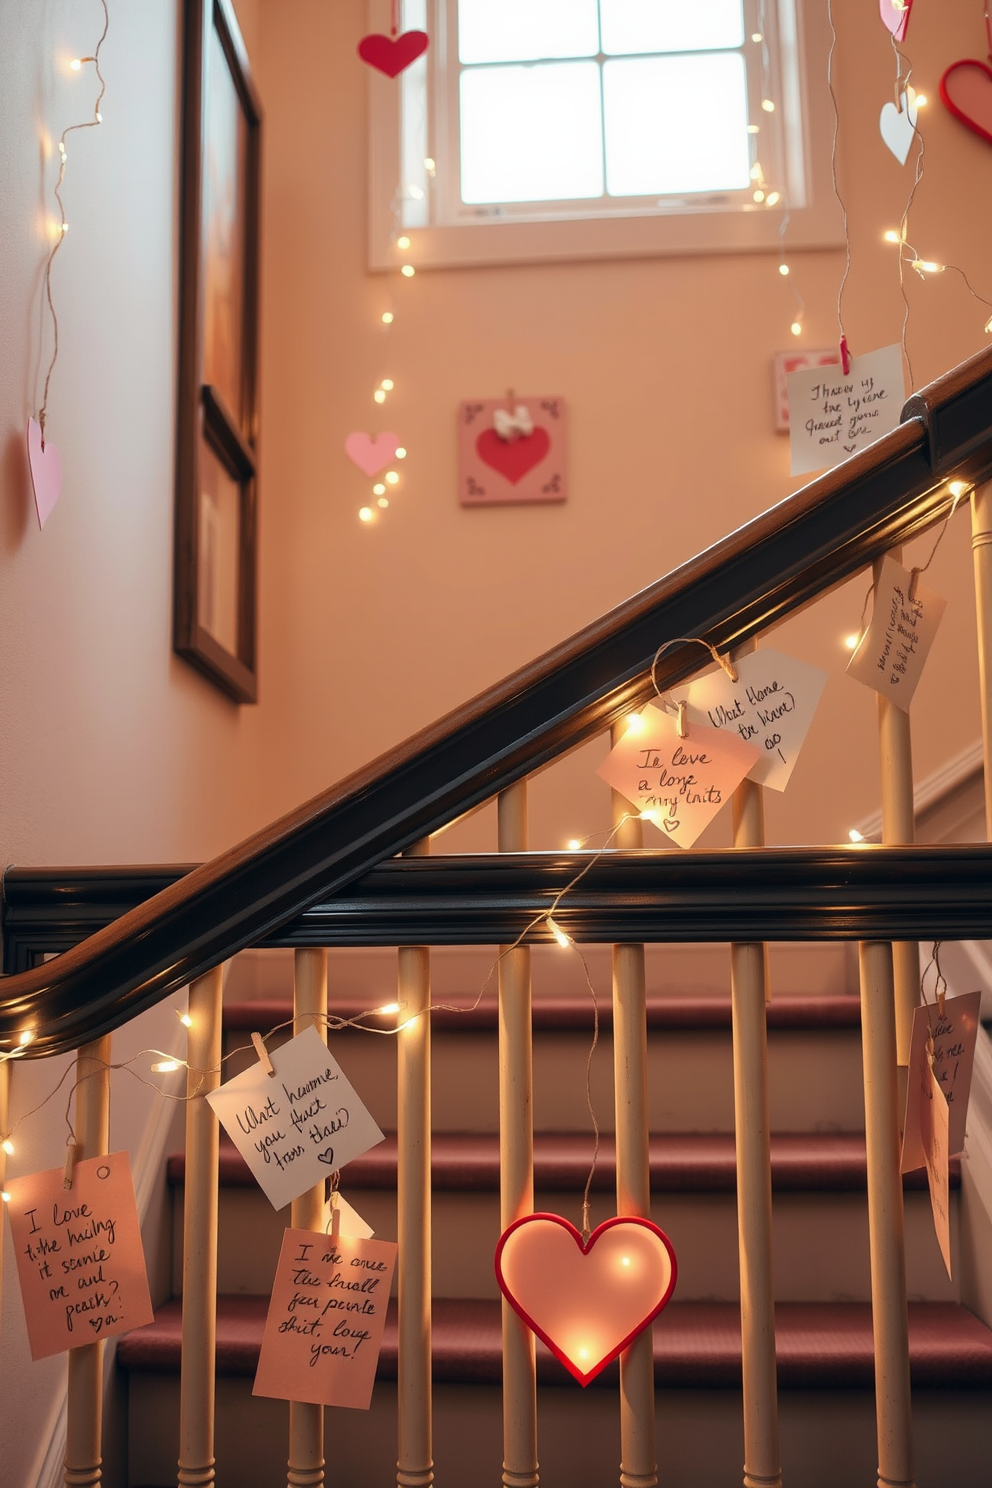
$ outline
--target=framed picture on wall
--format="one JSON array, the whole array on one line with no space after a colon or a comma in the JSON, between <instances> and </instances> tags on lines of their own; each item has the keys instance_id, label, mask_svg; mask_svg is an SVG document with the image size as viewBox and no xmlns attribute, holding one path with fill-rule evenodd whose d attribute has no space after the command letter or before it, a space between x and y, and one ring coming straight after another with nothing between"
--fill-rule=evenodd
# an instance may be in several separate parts
<instances>
[{"instance_id":1,"label":"framed picture on wall","mask_svg":"<svg viewBox=\"0 0 992 1488\"><path fill-rule=\"evenodd\" d=\"M177 478L174 575L174 649L237 702L256 701L257 391L259 187L261 112L241 34L229 0L185 0Z\"/></svg>"}]
</instances>

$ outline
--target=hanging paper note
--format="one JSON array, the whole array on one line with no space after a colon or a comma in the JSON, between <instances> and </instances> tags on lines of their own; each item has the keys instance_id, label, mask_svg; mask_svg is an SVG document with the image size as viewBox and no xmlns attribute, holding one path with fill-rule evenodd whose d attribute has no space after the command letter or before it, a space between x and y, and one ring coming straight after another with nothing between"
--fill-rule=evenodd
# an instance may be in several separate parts
<instances>
[{"instance_id":1,"label":"hanging paper note","mask_svg":"<svg viewBox=\"0 0 992 1488\"><path fill-rule=\"evenodd\" d=\"M369 1409L397 1249L394 1243L341 1235L333 1238L314 1231L288 1229L285 1233L270 1300L253 1395L359 1409Z\"/></svg>"},{"instance_id":2,"label":"hanging paper note","mask_svg":"<svg viewBox=\"0 0 992 1488\"><path fill-rule=\"evenodd\" d=\"M910 86L899 97L899 106L889 100L883 107L880 114L879 128L882 140L901 165L905 164L915 137L918 113L915 90Z\"/></svg>"},{"instance_id":3,"label":"hanging paper note","mask_svg":"<svg viewBox=\"0 0 992 1488\"><path fill-rule=\"evenodd\" d=\"M948 1156L956 1156L964 1149L967 1113L980 1014L981 991L944 999L943 1009L921 1004L914 1012L910 1058L910 1071L930 1070L926 1047L933 1037L933 1074L943 1092L949 1112ZM908 1080L901 1170L908 1173L925 1165L925 1155L920 1136L920 1089L926 1082L921 1077Z\"/></svg>"},{"instance_id":4,"label":"hanging paper note","mask_svg":"<svg viewBox=\"0 0 992 1488\"><path fill-rule=\"evenodd\" d=\"M674 717L656 707L647 706L599 768L598 773L679 847L690 848L761 755L757 747L724 730L690 723L686 738L679 738Z\"/></svg>"},{"instance_id":5,"label":"hanging paper note","mask_svg":"<svg viewBox=\"0 0 992 1488\"><path fill-rule=\"evenodd\" d=\"M274 1075L270 1076L259 1062L206 1097L274 1208L279 1209L382 1140L384 1136L313 1026L270 1054Z\"/></svg>"},{"instance_id":6,"label":"hanging paper note","mask_svg":"<svg viewBox=\"0 0 992 1488\"><path fill-rule=\"evenodd\" d=\"M893 345L850 360L850 373L819 367L790 374L788 379L791 473L795 475L827 469L849 458L898 426L905 397L901 346Z\"/></svg>"},{"instance_id":7,"label":"hanging paper note","mask_svg":"<svg viewBox=\"0 0 992 1488\"><path fill-rule=\"evenodd\" d=\"M11 1180L7 1184L10 1221L32 1359L37 1360L151 1323L153 1315L128 1155L122 1152L76 1162L71 1189L64 1188L65 1166Z\"/></svg>"},{"instance_id":8,"label":"hanging paper note","mask_svg":"<svg viewBox=\"0 0 992 1488\"><path fill-rule=\"evenodd\" d=\"M847 673L904 709L909 707L947 603L918 578L914 598L910 599L912 575L891 557L885 557L875 586L871 623L847 666Z\"/></svg>"},{"instance_id":9,"label":"hanging paper note","mask_svg":"<svg viewBox=\"0 0 992 1488\"><path fill-rule=\"evenodd\" d=\"M759 757L748 773L750 779L778 791L785 791L827 679L827 672L771 649L763 649L734 660L739 679L735 684L722 668L692 681L684 692L676 688L675 697L687 699L690 725L708 724L727 731L759 749Z\"/></svg>"},{"instance_id":10,"label":"hanging paper note","mask_svg":"<svg viewBox=\"0 0 992 1488\"><path fill-rule=\"evenodd\" d=\"M935 1232L947 1273L951 1277L950 1234L949 1225L948 1106L939 1082L929 1065L929 1058L925 1055L923 1064L917 1068L911 1067L909 1079L919 1085L919 1133L925 1160Z\"/></svg>"}]
</instances>

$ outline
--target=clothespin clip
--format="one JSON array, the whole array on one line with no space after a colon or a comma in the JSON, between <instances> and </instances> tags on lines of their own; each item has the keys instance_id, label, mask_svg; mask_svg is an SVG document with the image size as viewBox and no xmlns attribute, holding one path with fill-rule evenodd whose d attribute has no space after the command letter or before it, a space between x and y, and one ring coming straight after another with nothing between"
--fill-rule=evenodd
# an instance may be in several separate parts
<instances>
[{"instance_id":1,"label":"clothespin clip","mask_svg":"<svg viewBox=\"0 0 992 1488\"><path fill-rule=\"evenodd\" d=\"M276 1073L262 1037L259 1033L253 1032L250 1037L258 1058L269 1077L274 1077Z\"/></svg>"},{"instance_id":2,"label":"clothespin clip","mask_svg":"<svg viewBox=\"0 0 992 1488\"><path fill-rule=\"evenodd\" d=\"M839 346L843 376L849 376L851 368L851 357L848 346L846 335L841 334Z\"/></svg>"},{"instance_id":3,"label":"clothespin clip","mask_svg":"<svg viewBox=\"0 0 992 1488\"><path fill-rule=\"evenodd\" d=\"M739 674L729 657L714 651L718 663L725 672L732 683L736 684L739 680Z\"/></svg>"},{"instance_id":4,"label":"clothespin clip","mask_svg":"<svg viewBox=\"0 0 992 1488\"><path fill-rule=\"evenodd\" d=\"M75 1165L77 1157L77 1144L73 1136L67 1139L67 1147L64 1171L64 1190L72 1189Z\"/></svg>"},{"instance_id":5,"label":"clothespin clip","mask_svg":"<svg viewBox=\"0 0 992 1488\"><path fill-rule=\"evenodd\" d=\"M919 578L923 570L915 566L911 571L910 583L908 589L908 598L911 603L915 603L917 598L917 593Z\"/></svg>"},{"instance_id":6,"label":"clothespin clip","mask_svg":"<svg viewBox=\"0 0 992 1488\"><path fill-rule=\"evenodd\" d=\"M677 736L681 739L685 739L688 735L688 731L686 718L687 712L687 701L678 699L677 704L678 713L676 725Z\"/></svg>"}]
</instances>

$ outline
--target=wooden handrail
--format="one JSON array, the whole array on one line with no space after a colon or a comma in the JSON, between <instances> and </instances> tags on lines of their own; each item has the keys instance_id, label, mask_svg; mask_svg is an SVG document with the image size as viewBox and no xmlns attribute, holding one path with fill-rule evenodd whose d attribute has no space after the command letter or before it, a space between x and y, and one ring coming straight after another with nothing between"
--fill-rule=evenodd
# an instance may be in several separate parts
<instances>
[{"instance_id":1,"label":"wooden handrail","mask_svg":"<svg viewBox=\"0 0 992 1488\"><path fill-rule=\"evenodd\" d=\"M925 531L952 509L947 477L976 481L992 477L992 353L989 349L916 396L909 419L866 451L805 487L535 661L287 815L186 876L52 962L11 976L0 985L0 1050L31 1034L27 1057L63 1052L109 1031L247 946L259 942L318 899L334 894L375 866L564 752L603 731L651 695L650 664L658 645L673 636L701 636L720 649L737 645L811 602L894 546ZM658 667L658 683L667 688L699 669L700 650L691 644L668 651Z\"/></svg>"}]
</instances>

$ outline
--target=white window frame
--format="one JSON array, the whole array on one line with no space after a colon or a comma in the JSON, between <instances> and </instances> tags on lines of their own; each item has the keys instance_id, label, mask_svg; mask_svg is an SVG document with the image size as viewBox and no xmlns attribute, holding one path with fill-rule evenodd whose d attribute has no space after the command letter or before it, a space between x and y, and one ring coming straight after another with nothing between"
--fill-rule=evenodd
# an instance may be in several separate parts
<instances>
[{"instance_id":1,"label":"white window frame","mask_svg":"<svg viewBox=\"0 0 992 1488\"><path fill-rule=\"evenodd\" d=\"M402 259L427 268L752 251L780 251L784 208L739 204L740 193L706 194L656 206L626 201L601 213L599 202L567 204L522 204L503 209L467 207L459 202L456 160L444 135L449 117L457 121L457 68L447 68L447 17L456 0L426 0L431 43L426 60L414 65L430 69L430 89L448 92L431 123L430 145L437 163L437 179L430 177L420 158L402 160L402 109L410 106L410 89L369 69L370 182L369 265L372 270L394 270ZM819 0L766 0L776 10L780 46L793 55L794 65L772 70L779 93L775 103L785 120L785 158L776 168L785 170L789 215L785 246L790 250L836 247L844 243L843 225L832 183L831 163L833 107L826 81L831 32ZM369 29L389 33L390 0L368 0ZM394 240L401 231L410 236L412 248L401 255ZM411 200L404 190L412 185L424 195ZM407 195L396 212L398 189Z\"/></svg>"}]
</instances>

